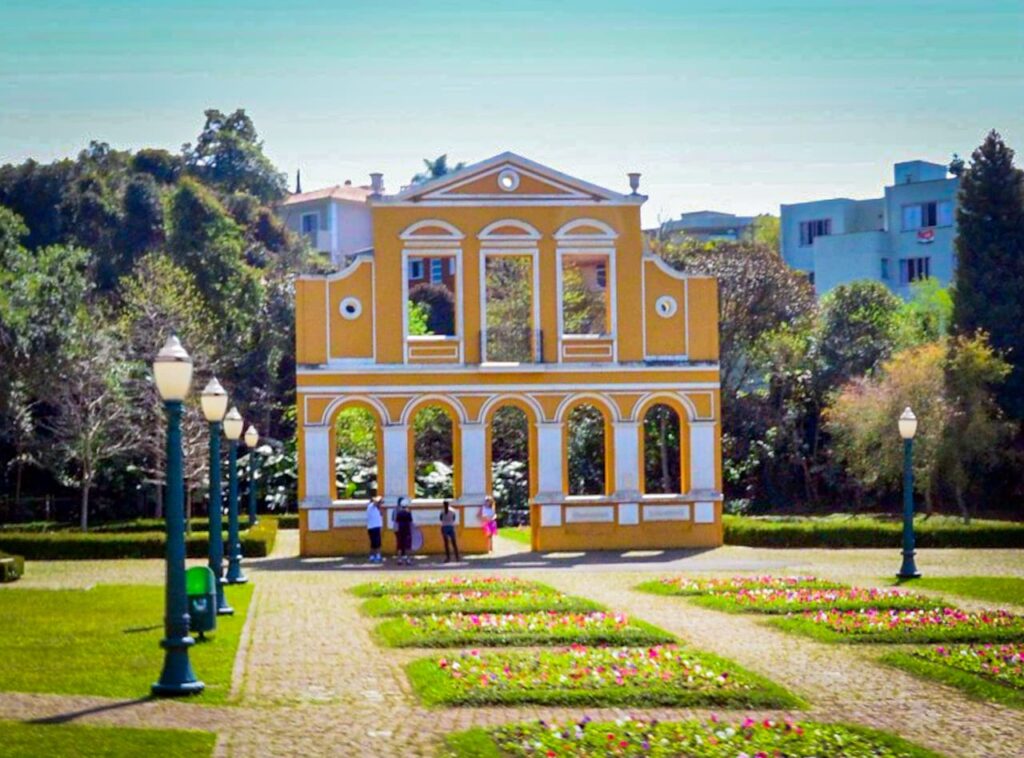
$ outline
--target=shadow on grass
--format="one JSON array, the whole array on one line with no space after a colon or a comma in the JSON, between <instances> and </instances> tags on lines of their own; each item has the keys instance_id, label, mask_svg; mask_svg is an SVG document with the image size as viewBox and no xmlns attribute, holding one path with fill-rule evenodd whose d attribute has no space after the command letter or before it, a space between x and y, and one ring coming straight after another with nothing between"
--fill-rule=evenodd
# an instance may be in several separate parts
<instances>
[{"instance_id":1,"label":"shadow on grass","mask_svg":"<svg viewBox=\"0 0 1024 758\"><path fill-rule=\"evenodd\" d=\"M105 712L125 709L144 704L155 699L151 696L140 698L120 701L55 715L28 720L26 723L44 725L64 724L72 722L82 717Z\"/></svg>"}]
</instances>

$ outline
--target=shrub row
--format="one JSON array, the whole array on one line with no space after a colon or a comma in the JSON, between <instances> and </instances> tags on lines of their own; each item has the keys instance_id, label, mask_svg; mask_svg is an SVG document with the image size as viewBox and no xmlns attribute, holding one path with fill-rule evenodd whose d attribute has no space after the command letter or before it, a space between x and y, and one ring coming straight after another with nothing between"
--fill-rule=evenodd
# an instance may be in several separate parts
<instances>
[{"instance_id":1,"label":"shrub row","mask_svg":"<svg viewBox=\"0 0 1024 758\"><path fill-rule=\"evenodd\" d=\"M723 519L725 544L758 547L797 548L898 548L902 543L902 524L898 520L886 521L871 517L777 519L724 515ZM919 518L914 521L917 548L1018 548L1024 546L1024 524L976 520L969 525L946 519L933 521Z\"/></svg>"},{"instance_id":2,"label":"shrub row","mask_svg":"<svg viewBox=\"0 0 1024 758\"><path fill-rule=\"evenodd\" d=\"M73 560L151 558L163 558L165 554L165 536L163 532L134 532L124 533L63 531L59 532L0 532L0 550L14 552L30 560ZM240 539L243 555L250 558L267 556L273 548L278 525L274 519L263 519L253 528L242 533ZM189 558L200 558L208 555L209 541L207 533L194 533L186 538L186 550Z\"/></svg>"},{"instance_id":3,"label":"shrub row","mask_svg":"<svg viewBox=\"0 0 1024 758\"><path fill-rule=\"evenodd\" d=\"M24 571L24 558L19 555L10 555L0 551L0 583L6 583L15 581L23 575Z\"/></svg>"},{"instance_id":4,"label":"shrub row","mask_svg":"<svg viewBox=\"0 0 1024 758\"><path fill-rule=\"evenodd\" d=\"M165 519L149 518L136 519L98 524L90 526L89 533L121 533L119 534L161 532L165 529ZM81 533L79 528L74 524L51 521L34 521L36 522L16 523L0 525L0 533L9 532L39 533L60 532L72 532ZM209 519L205 517L196 517L191 520L191 532L209 532ZM240 516L239 521L240 529L248 529L248 516ZM226 516L224 520L226 526Z\"/></svg>"}]
</instances>

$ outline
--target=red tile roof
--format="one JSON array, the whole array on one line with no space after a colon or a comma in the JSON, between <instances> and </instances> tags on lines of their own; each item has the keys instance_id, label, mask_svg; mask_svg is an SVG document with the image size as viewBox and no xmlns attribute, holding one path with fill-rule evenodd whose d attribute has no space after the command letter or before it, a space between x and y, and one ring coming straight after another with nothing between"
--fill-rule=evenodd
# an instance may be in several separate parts
<instances>
[{"instance_id":1,"label":"red tile roof","mask_svg":"<svg viewBox=\"0 0 1024 758\"><path fill-rule=\"evenodd\" d=\"M372 188L364 186L336 185L331 187L300 193L293 194L285 198L281 204L288 205L329 198L357 202L365 202L372 193Z\"/></svg>"}]
</instances>

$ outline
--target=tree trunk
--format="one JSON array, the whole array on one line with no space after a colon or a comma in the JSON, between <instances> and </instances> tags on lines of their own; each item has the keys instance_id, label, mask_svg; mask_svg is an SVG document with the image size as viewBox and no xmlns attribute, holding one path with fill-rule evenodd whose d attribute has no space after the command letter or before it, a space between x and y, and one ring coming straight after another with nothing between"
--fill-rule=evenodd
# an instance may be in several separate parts
<instances>
[{"instance_id":1,"label":"tree trunk","mask_svg":"<svg viewBox=\"0 0 1024 758\"><path fill-rule=\"evenodd\" d=\"M20 505L23 475L23 470L24 466L22 461L19 459L16 470L14 503L17 510Z\"/></svg>"},{"instance_id":2,"label":"tree trunk","mask_svg":"<svg viewBox=\"0 0 1024 758\"><path fill-rule=\"evenodd\" d=\"M83 478L81 493L81 502L80 525L82 532L88 531L88 519L89 497L91 486L91 478Z\"/></svg>"},{"instance_id":3,"label":"tree trunk","mask_svg":"<svg viewBox=\"0 0 1024 758\"><path fill-rule=\"evenodd\" d=\"M163 482L158 482L156 488L156 509L155 516L158 520L163 518Z\"/></svg>"}]
</instances>

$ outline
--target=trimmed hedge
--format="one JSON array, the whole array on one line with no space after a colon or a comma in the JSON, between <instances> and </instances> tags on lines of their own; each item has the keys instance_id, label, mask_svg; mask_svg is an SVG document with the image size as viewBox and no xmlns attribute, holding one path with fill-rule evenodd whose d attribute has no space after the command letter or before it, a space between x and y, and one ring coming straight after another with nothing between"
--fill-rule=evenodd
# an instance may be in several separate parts
<instances>
[{"instance_id":1,"label":"trimmed hedge","mask_svg":"<svg viewBox=\"0 0 1024 758\"><path fill-rule=\"evenodd\" d=\"M24 558L20 555L10 555L0 551L0 583L7 583L15 581L21 577L24 573Z\"/></svg>"},{"instance_id":2,"label":"trimmed hedge","mask_svg":"<svg viewBox=\"0 0 1024 758\"><path fill-rule=\"evenodd\" d=\"M120 533L63 531L59 532L0 532L0 550L14 552L30 560L74 560L165 558L165 534L161 532L126 532ZM278 526L274 519L263 519L255 527L240 534L243 555L248 558L265 557L272 551ZM209 539L207 533L194 533L186 538L186 550L189 558L200 558L207 556L209 551Z\"/></svg>"},{"instance_id":3,"label":"trimmed hedge","mask_svg":"<svg viewBox=\"0 0 1024 758\"><path fill-rule=\"evenodd\" d=\"M724 515L723 519L725 544L755 547L796 548L898 548L902 543L902 521L897 519L886 519L873 516L834 515L825 517L757 517ZM975 520L968 526L959 519L937 516L929 518L918 516L915 520L916 547L921 548L1019 548L1024 546L1024 523Z\"/></svg>"},{"instance_id":4,"label":"trimmed hedge","mask_svg":"<svg viewBox=\"0 0 1024 758\"><path fill-rule=\"evenodd\" d=\"M165 527L165 519L141 518L130 520L97 524L90 527L89 533L117 533L121 534L163 532ZM65 532L81 533L80 529L74 524L49 521L37 521L35 522L17 523L0 525L0 534L7 532L44 533ZM191 532L209 532L209 519L205 517L196 517L191 520ZM249 528L248 517L240 515L239 526L242 531ZM223 521L226 529L227 517Z\"/></svg>"}]
</instances>

